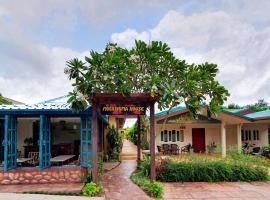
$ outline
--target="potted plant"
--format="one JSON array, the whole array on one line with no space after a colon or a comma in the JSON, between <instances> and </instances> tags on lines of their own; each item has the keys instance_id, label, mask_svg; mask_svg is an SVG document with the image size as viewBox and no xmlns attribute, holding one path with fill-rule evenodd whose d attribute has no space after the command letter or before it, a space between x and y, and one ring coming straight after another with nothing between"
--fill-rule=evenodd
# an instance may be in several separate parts
<instances>
[{"instance_id":1,"label":"potted plant","mask_svg":"<svg viewBox=\"0 0 270 200\"><path fill-rule=\"evenodd\" d=\"M26 137L24 141L24 144L27 146L32 146L33 144L33 138L31 137Z\"/></svg>"},{"instance_id":2,"label":"potted plant","mask_svg":"<svg viewBox=\"0 0 270 200\"><path fill-rule=\"evenodd\" d=\"M208 153L215 153L216 151L217 146L215 142L213 141L211 142L207 145Z\"/></svg>"}]
</instances>

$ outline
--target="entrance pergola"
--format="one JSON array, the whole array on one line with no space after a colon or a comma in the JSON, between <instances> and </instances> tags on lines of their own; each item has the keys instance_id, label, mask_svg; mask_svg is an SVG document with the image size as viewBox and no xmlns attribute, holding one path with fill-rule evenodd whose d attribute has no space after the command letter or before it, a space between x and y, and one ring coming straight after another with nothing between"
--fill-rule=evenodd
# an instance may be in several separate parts
<instances>
[{"instance_id":1,"label":"entrance pergola","mask_svg":"<svg viewBox=\"0 0 270 200\"><path fill-rule=\"evenodd\" d=\"M149 93L135 93L128 95L124 95L120 93L95 93L89 101L92 105L92 143L93 147L92 148L93 152L92 163L92 176L93 182L98 182L98 169L97 146L98 130L97 126L98 121L97 120L98 112L100 112L100 108L101 104L114 104L118 105L127 104L135 104L144 106L150 108L150 159L151 161L150 178L152 182L156 179L155 166L155 124L154 117L155 109L154 105L159 98L159 96L153 96ZM138 160L141 153L138 151ZM137 145L140 147L140 144ZM139 151L139 147L138 150Z\"/></svg>"}]
</instances>

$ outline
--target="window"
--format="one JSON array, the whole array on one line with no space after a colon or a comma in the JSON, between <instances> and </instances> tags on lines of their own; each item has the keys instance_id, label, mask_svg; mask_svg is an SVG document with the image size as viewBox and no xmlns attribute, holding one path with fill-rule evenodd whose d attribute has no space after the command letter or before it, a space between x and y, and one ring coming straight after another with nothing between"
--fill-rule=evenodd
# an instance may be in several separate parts
<instances>
[{"instance_id":1,"label":"window","mask_svg":"<svg viewBox=\"0 0 270 200\"><path fill-rule=\"evenodd\" d=\"M168 135L167 130L164 130L164 142L168 142Z\"/></svg>"},{"instance_id":2,"label":"window","mask_svg":"<svg viewBox=\"0 0 270 200\"><path fill-rule=\"evenodd\" d=\"M172 131L172 142L176 142L176 136L175 132L177 131L173 130Z\"/></svg>"},{"instance_id":3,"label":"window","mask_svg":"<svg viewBox=\"0 0 270 200\"><path fill-rule=\"evenodd\" d=\"M241 135L242 141L252 141L252 140L254 141L259 140L259 130L241 130Z\"/></svg>"},{"instance_id":4,"label":"window","mask_svg":"<svg viewBox=\"0 0 270 200\"><path fill-rule=\"evenodd\" d=\"M178 130L177 133L177 141L180 141L180 134Z\"/></svg>"},{"instance_id":5,"label":"window","mask_svg":"<svg viewBox=\"0 0 270 200\"><path fill-rule=\"evenodd\" d=\"M183 142L184 140L184 130L177 131L175 130L163 130L165 131L161 131L161 133L160 140L164 142L176 142L178 141Z\"/></svg>"},{"instance_id":6,"label":"window","mask_svg":"<svg viewBox=\"0 0 270 200\"><path fill-rule=\"evenodd\" d=\"M259 131L257 130L253 130L253 140L260 140L259 135Z\"/></svg>"},{"instance_id":7,"label":"window","mask_svg":"<svg viewBox=\"0 0 270 200\"><path fill-rule=\"evenodd\" d=\"M251 140L252 136L251 138L251 130L247 131L249 132L249 135L248 140Z\"/></svg>"},{"instance_id":8,"label":"window","mask_svg":"<svg viewBox=\"0 0 270 200\"><path fill-rule=\"evenodd\" d=\"M180 137L181 135L180 140L182 142L184 142L184 130L181 130L180 133Z\"/></svg>"},{"instance_id":9,"label":"window","mask_svg":"<svg viewBox=\"0 0 270 200\"><path fill-rule=\"evenodd\" d=\"M248 132L249 131L245 130L245 141L248 140Z\"/></svg>"}]
</instances>

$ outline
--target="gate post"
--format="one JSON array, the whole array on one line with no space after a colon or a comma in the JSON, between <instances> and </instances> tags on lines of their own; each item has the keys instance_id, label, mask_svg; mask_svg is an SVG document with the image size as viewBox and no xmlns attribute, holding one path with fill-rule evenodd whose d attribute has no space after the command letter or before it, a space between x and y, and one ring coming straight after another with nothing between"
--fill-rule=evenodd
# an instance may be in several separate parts
<instances>
[{"instance_id":1,"label":"gate post","mask_svg":"<svg viewBox=\"0 0 270 200\"><path fill-rule=\"evenodd\" d=\"M155 123L154 114L155 112L154 103L151 103L150 108L150 157L151 161L150 176L151 181L155 181L156 179L155 162Z\"/></svg>"},{"instance_id":2,"label":"gate post","mask_svg":"<svg viewBox=\"0 0 270 200\"><path fill-rule=\"evenodd\" d=\"M92 136L93 153L92 173L92 178L94 183L97 183L98 181L98 161L97 140L97 131L98 133L97 126L97 105L95 101L92 101L92 130L93 138Z\"/></svg>"}]
</instances>

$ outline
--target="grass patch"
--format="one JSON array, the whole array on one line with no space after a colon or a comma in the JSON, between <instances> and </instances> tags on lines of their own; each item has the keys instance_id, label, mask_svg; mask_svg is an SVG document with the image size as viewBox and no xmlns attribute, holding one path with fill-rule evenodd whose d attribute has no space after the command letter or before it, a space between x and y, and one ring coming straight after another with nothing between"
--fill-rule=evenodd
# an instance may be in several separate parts
<instances>
[{"instance_id":1,"label":"grass patch","mask_svg":"<svg viewBox=\"0 0 270 200\"><path fill-rule=\"evenodd\" d=\"M157 175L159 180L165 182L199 182L203 181L208 182L231 181L267 181L269 177L268 176L269 163L266 159L254 156L235 153L231 153L226 158L222 158L217 155L194 155L173 157L162 161L158 169Z\"/></svg>"},{"instance_id":2,"label":"grass patch","mask_svg":"<svg viewBox=\"0 0 270 200\"><path fill-rule=\"evenodd\" d=\"M138 170L138 171L133 172L130 178L131 178L131 180L148 194L152 197L154 197L160 199L162 198L163 194L163 189L162 185L158 182L151 182L148 177L146 177L142 171Z\"/></svg>"}]
</instances>

